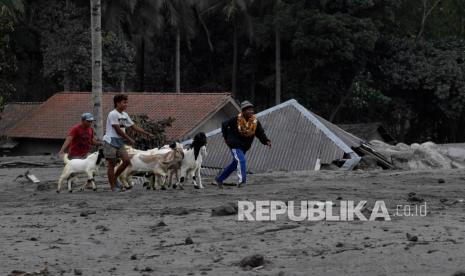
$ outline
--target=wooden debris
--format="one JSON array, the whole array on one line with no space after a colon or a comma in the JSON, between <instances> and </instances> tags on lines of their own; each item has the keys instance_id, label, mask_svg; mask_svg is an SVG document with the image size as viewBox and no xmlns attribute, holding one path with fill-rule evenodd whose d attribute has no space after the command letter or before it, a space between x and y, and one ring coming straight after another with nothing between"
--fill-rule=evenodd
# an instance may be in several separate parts
<instances>
[{"instance_id":1,"label":"wooden debris","mask_svg":"<svg viewBox=\"0 0 465 276\"><path fill-rule=\"evenodd\" d=\"M4 162L0 163L0 167L17 167L23 165L39 167L45 166L48 164L36 162L20 161L7 161L9 162Z\"/></svg>"}]
</instances>

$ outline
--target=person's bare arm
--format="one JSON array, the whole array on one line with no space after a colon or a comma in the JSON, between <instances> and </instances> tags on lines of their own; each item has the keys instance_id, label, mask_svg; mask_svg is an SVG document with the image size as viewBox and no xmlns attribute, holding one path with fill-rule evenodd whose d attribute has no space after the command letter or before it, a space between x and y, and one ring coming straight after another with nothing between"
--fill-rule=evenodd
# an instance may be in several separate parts
<instances>
[{"instance_id":1,"label":"person's bare arm","mask_svg":"<svg viewBox=\"0 0 465 276\"><path fill-rule=\"evenodd\" d=\"M116 125L112 125L118 135L124 138L129 144L133 145L135 142L132 138L127 135L120 127L118 124L114 124Z\"/></svg>"},{"instance_id":2,"label":"person's bare arm","mask_svg":"<svg viewBox=\"0 0 465 276\"><path fill-rule=\"evenodd\" d=\"M90 140L91 145L96 146L102 146L103 144L103 142L96 138L94 132L93 128L92 130L92 134L91 141Z\"/></svg>"},{"instance_id":3,"label":"person's bare arm","mask_svg":"<svg viewBox=\"0 0 465 276\"><path fill-rule=\"evenodd\" d=\"M103 143L95 138L93 138L91 144L97 146L102 146L103 144Z\"/></svg>"},{"instance_id":4,"label":"person's bare arm","mask_svg":"<svg viewBox=\"0 0 465 276\"><path fill-rule=\"evenodd\" d=\"M66 149L67 149L73 138L74 137L69 135L65 140L65 141L60 150L58 154L61 155L63 155Z\"/></svg>"},{"instance_id":5,"label":"person's bare arm","mask_svg":"<svg viewBox=\"0 0 465 276\"><path fill-rule=\"evenodd\" d=\"M147 136L151 137L155 136L153 134L146 131L140 127L134 124L134 125L131 126L132 129L137 132L143 134Z\"/></svg>"}]
</instances>

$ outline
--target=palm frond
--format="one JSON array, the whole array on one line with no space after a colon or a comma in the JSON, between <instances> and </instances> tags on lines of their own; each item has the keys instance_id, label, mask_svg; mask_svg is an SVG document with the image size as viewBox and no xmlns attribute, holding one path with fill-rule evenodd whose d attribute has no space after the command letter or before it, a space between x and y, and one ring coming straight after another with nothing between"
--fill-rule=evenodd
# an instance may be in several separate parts
<instances>
[{"instance_id":1,"label":"palm frond","mask_svg":"<svg viewBox=\"0 0 465 276\"><path fill-rule=\"evenodd\" d=\"M0 0L0 15L5 16L10 16L15 20L24 13L24 5L23 0Z\"/></svg>"}]
</instances>

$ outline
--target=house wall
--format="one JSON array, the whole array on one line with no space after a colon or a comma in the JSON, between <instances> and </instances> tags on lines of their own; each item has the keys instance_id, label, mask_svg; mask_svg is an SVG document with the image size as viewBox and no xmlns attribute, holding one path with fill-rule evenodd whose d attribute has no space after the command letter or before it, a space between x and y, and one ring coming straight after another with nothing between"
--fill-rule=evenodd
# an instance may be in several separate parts
<instances>
[{"instance_id":1,"label":"house wall","mask_svg":"<svg viewBox=\"0 0 465 276\"><path fill-rule=\"evenodd\" d=\"M218 111L211 117L207 120L202 123L195 131L192 135L188 137L185 137L181 140L193 138L193 136L197 133L201 132L205 132L206 133L221 127L222 122L232 117L237 115L240 111L230 103L226 105L223 108Z\"/></svg>"},{"instance_id":2,"label":"house wall","mask_svg":"<svg viewBox=\"0 0 465 276\"><path fill-rule=\"evenodd\" d=\"M232 116L228 116L228 114L222 110L221 110L218 112L212 117L201 125L197 131L197 132L201 132L201 131L206 133L213 130L218 128L221 127L222 122L226 120Z\"/></svg>"},{"instance_id":3,"label":"house wall","mask_svg":"<svg viewBox=\"0 0 465 276\"><path fill-rule=\"evenodd\" d=\"M54 140L56 139L29 139L23 138L21 139L15 139L19 144L12 150L8 153L4 153L4 155L12 156L27 155L44 155L57 154L59 151L64 141L60 139Z\"/></svg>"}]
</instances>

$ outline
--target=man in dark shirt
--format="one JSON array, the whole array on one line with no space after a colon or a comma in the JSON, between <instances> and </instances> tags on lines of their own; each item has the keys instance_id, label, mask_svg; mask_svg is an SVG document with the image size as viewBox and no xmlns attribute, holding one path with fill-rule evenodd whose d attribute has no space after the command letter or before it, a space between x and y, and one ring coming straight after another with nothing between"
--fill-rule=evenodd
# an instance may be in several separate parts
<instances>
[{"instance_id":1,"label":"man in dark shirt","mask_svg":"<svg viewBox=\"0 0 465 276\"><path fill-rule=\"evenodd\" d=\"M95 139L92 124L94 120L92 113L84 113L81 117L81 123L78 124L72 127L68 133L68 135L58 155L63 155L66 149L68 152L68 159L81 158L86 158L90 150L92 145L100 145L102 144Z\"/></svg>"},{"instance_id":2,"label":"man in dark shirt","mask_svg":"<svg viewBox=\"0 0 465 276\"><path fill-rule=\"evenodd\" d=\"M248 101L241 102L241 113L238 115L222 123L222 132L225 142L230 149L233 157L232 161L215 180L219 188L223 188L223 181L233 172L237 169L238 181L238 187L240 187L246 183L246 161L245 154L250 148L255 136L259 139L261 143L271 148L271 142L267 137L260 123L256 118L254 114L254 106Z\"/></svg>"}]
</instances>

